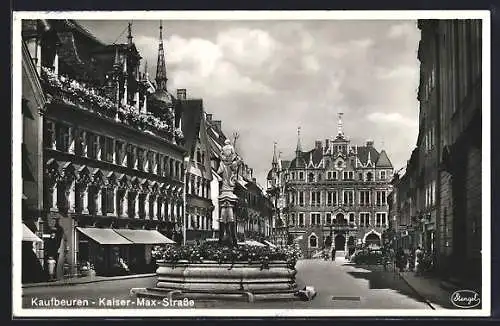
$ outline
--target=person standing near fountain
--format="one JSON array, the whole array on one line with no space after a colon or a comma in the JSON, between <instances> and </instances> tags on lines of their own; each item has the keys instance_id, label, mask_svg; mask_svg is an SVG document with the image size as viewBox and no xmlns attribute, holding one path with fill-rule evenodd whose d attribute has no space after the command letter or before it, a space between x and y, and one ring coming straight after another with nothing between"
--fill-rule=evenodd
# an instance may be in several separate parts
<instances>
[{"instance_id":1,"label":"person standing near fountain","mask_svg":"<svg viewBox=\"0 0 500 326\"><path fill-rule=\"evenodd\" d=\"M234 192L235 187L238 175L238 169L241 163L241 160L236 153L233 146L231 144L230 140L226 140L225 144L221 150L221 161L218 172L222 177L222 185L220 194L218 199L221 207L219 223L220 228L219 235L219 244L233 247L237 245L236 234L236 219L234 209L236 203L238 199Z\"/></svg>"}]
</instances>

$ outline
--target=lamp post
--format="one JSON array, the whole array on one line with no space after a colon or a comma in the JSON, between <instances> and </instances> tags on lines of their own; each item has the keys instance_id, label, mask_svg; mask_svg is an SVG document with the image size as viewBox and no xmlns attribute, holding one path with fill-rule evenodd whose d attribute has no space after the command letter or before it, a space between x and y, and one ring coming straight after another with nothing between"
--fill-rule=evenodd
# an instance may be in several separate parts
<instances>
[{"instance_id":1,"label":"lamp post","mask_svg":"<svg viewBox=\"0 0 500 326\"><path fill-rule=\"evenodd\" d=\"M183 243L184 247L186 245L187 235L187 214L186 210L187 204L187 190L186 192L187 186L187 173L189 165L190 160L190 156L185 156L184 159L184 178L183 183L184 181L183 190Z\"/></svg>"}]
</instances>

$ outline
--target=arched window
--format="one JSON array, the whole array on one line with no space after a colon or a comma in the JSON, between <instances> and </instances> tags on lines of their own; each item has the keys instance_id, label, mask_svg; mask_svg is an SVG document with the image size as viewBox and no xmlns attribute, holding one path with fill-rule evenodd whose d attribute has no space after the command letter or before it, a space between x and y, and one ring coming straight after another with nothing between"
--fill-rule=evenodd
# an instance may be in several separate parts
<instances>
[{"instance_id":1,"label":"arched window","mask_svg":"<svg viewBox=\"0 0 500 326\"><path fill-rule=\"evenodd\" d=\"M309 238L309 247L313 248L317 248L318 244L317 243L318 240L316 235L312 234Z\"/></svg>"}]
</instances>

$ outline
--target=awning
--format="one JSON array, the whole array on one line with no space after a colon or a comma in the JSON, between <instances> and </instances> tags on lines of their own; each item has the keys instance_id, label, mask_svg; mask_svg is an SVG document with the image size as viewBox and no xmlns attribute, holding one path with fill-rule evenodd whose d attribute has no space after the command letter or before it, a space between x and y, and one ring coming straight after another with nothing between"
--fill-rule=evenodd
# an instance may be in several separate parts
<instances>
[{"instance_id":1,"label":"awning","mask_svg":"<svg viewBox=\"0 0 500 326\"><path fill-rule=\"evenodd\" d=\"M261 247L265 247L265 245L261 243L254 240L247 240L243 242L240 242L237 244L242 245L252 246Z\"/></svg>"},{"instance_id":2,"label":"awning","mask_svg":"<svg viewBox=\"0 0 500 326\"><path fill-rule=\"evenodd\" d=\"M266 240L264 240L264 243L270 246L271 247L276 248L274 247L278 247L277 246L270 242Z\"/></svg>"},{"instance_id":3,"label":"awning","mask_svg":"<svg viewBox=\"0 0 500 326\"><path fill-rule=\"evenodd\" d=\"M35 234L23 223L23 237L22 241L37 242L44 242Z\"/></svg>"},{"instance_id":4,"label":"awning","mask_svg":"<svg viewBox=\"0 0 500 326\"><path fill-rule=\"evenodd\" d=\"M98 243L102 245L125 245L132 244L132 242L117 233L111 229L93 228L85 228L77 227L77 230Z\"/></svg>"},{"instance_id":5,"label":"awning","mask_svg":"<svg viewBox=\"0 0 500 326\"><path fill-rule=\"evenodd\" d=\"M142 230L120 229L114 229L115 232L121 236L127 239L131 242L137 244L174 244L174 241L166 237L159 232L155 230Z\"/></svg>"}]
</instances>

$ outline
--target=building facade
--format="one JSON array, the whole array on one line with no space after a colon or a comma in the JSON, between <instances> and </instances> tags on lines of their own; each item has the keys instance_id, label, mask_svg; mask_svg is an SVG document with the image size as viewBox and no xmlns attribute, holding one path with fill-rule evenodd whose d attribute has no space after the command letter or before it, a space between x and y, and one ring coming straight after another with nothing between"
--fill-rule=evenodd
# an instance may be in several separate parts
<instances>
[{"instance_id":1,"label":"building facade","mask_svg":"<svg viewBox=\"0 0 500 326\"><path fill-rule=\"evenodd\" d=\"M286 197L288 232L298 243L306 258L325 247L335 247L337 252L353 251L356 245L381 245L382 232L389 226L387 197L391 187L390 182L393 172L393 167L385 150L378 151L371 140L364 146L353 145L342 131L342 114L340 114L338 132L336 138L315 142L315 147L309 151L303 151L300 141L300 129L295 156L289 165L286 181Z\"/></svg>"},{"instance_id":2,"label":"building facade","mask_svg":"<svg viewBox=\"0 0 500 326\"><path fill-rule=\"evenodd\" d=\"M45 106L46 98L41 86L39 76L40 68L30 54L27 44L23 41L22 48L22 141L21 147L22 163L22 215L23 223L29 230L42 239L41 226L43 222L43 143L42 139L43 127L42 111ZM46 276L43 270L44 260L44 251L43 242L37 241L26 241L23 234L23 246L22 250L23 266L28 266L23 271L23 282L44 280ZM34 31L39 30L40 26L34 26ZM31 44L32 48L37 48L38 44Z\"/></svg>"},{"instance_id":3,"label":"building facade","mask_svg":"<svg viewBox=\"0 0 500 326\"><path fill-rule=\"evenodd\" d=\"M31 56L38 59L37 66L43 91L48 99L43 111L43 168L43 191L44 205L41 230L45 240L43 254L57 259L57 278L78 274L81 266L88 263L92 264L98 273L109 273L122 257L129 265L130 269L139 271L150 262L149 240L129 240L156 236L160 233L179 241L183 210L183 190L185 143L180 126L180 117L173 106L162 107L162 115L151 114L147 107L148 98L155 92L147 76L139 71L141 57L134 45L129 24L128 43L105 45L72 20L53 20L43 22L43 29L30 34L31 26L41 23L36 21L23 22L24 43L36 45ZM117 235L112 230L128 230L129 237Z\"/></svg>"},{"instance_id":4,"label":"building facade","mask_svg":"<svg viewBox=\"0 0 500 326\"><path fill-rule=\"evenodd\" d=\"M414 248L420 246L433 256L436 269L445 276L476 282L481 279L481 117L482 66L482 28L480 20L420 20L417 25L421 31L421 39L418 52L420 63L420 83L418 97L420 104L419 133L417 146L408 162L405 175L395 182L400 211L396 213L400 224L405 225L410 222L418 240L413 243Z\"/></svg>"}]
</instances>

